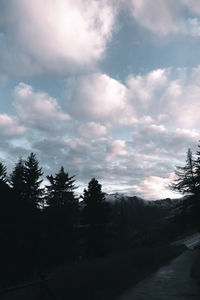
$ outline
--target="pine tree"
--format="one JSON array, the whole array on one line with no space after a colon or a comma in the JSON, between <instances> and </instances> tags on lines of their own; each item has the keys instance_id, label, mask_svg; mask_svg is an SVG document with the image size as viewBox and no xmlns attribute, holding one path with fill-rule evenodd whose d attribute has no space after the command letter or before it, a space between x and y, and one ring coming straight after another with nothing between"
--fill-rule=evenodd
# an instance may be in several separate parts
<instances>
[{"instance_id":1,"label":"pine tree","mask_svg":"<svg viewBox=\"0 0 200 300\"><path fill-rule=\"evenodd\" d=\"M41 220L40 211L38 208L38 204L40 197L41 191L40 187L41 182L39 178L42 174L41 170L38 166L38 162L35 157L34 153L31 153L27 160L19 159L14 168L10 176L10 184L12 188L14 194L15 202L14 214L17 221L18 229L17 234L18 236L19 246L23 244L23 249L20 249L19 259L21 259L21 264L22 272L32 272L38 268L41 268L39 267L41 256L40 250L41 234Z\"/></svg>"},{"instance_id":2,"label":"pine tree","mask_svg":"<svg viewBox=\"0 0 200 300\"><path fill-rule=\"evenodd\" d=\"M25 162L25 169L24 176L25 190L26 200L30 202L33 206L34 208L38 208L39 205L41 200L41 197L43 193L43 189L40 187L43 180L40 180L40 177L43 175L42 168L39 168L39 162L36 157L35 153L31 153Z\"/></svg>"},{"instance_id":3,"label":"pine tree","mask_svg":"<svg viewBox=\"0 0 200 300\"><path fill-rule=\"evenodd\" d=\"M109 220L110 214L110 208L108 204L105 199L105 196L101 189L101 184L94 178L88 183L88 190L84 189L83 201L82 206L83 204L83 216L85 223L89 225L88 235L86 248L87 256L91 257L96 256L102 256L106 254L107 250L107 224Z\"/></svg>"},{"instance_id":4,"label":"pine tree","mask_svg":"<svg viewBox=\"0 0 200 300\"><path fill-rule=\"evenodd\" d=\"M74 260L77 256L77 245L76 232L75 225L77 225L78 212L78 200L74 194L74 190L76 189L74 176L70 176L65 171L62 166L58 173L54 175L46 176L50 184L46 186L46 203L47 223L48 225L47 232L49 243L49 257L50 263L58 265L58 264L63 263L63 260Z\"/></svg>"},{"instance_id":5,"label":"pine tree","mask_svg":"<svg viewBox=\"0 0 200 300\"><path fill-rule=\"evenodd\" d=\"M21 157L18 161L10 176L10 180L9 181L11 186L17 195L23 200L30 203L32 207L37 208L41 199L42 193L43 195L43 190L40 186L42 182L43 181L39 179L43 175L42 168L39 168L39 163L34 153L31 153L27 159L28 160L23 160Z\"/></svg>"},{"instance_id":6,"label":"pine tree","mask_svg":"<svg viewBox=\"0 0 200 300\"><path fill-rule=\"evenodd\" d=\"M22 200L24 200L26 195L25 190L26 192L25 181L25 168L24 161L21 157L16 164L10 176L9 180L10 184L14 191L17 197L21 199Z\"/></svg>"},{"instance_id":7,"label":"pine tree","mask_svg":"<svg viewBox=\"0 0 200 300\"><path fill-rule=\"evenodd\" d=\"M60 208L65 206L74 205L77 201L75 200L74 191L76 188L74 184L75 180L74 178L75 176L70 177L68 173L65 172L63 167L62 166L58 173L53 176L52 175L48 176L47 177L47 178L50 183L51 184L46 186L46 195L47 203L50 208Z\"/></svg>"},{"instance_id":8,"label":"pine tree","mask_svg":"<svg viewBox=\"0 0 200 300\"><path fill-rule=\"evenodd\" d=\"M85 222L90 224L91 225L103 224L107 221L108 217L108 204L105 200L105 195L102 191L101 188L101 184L94 178L89 182L87 191L85 188L83 197L84 212Z\"/></svg>"},{"instance_id":9,"label":"pine tree","mask_svg":"<svg viewBox=\"0 0 200 300\"><path fill-rule=\"evenodd\" d=\"M195 176L197 191L196 193L199 197L200 191L200 150L196 152L195 168ZM200 145L198 145L198 148L200 148Z\"/></svg>"},{"instance_id":10,"label":"pine tree","mask_svg":"<svg viewBox=\"0 0 200 300\"><path fill-rule=\"evenodd\" d=\"M7 182L7 170L6 165L5 167L1 161L0 163L0 181L3 182Z\"/></svg>"},{"instance_id":11,"label":"pine tree","mask_svg":"<svg viewBox=\"0 0 200 300\"><path fill-rule=\"evenodd\" d=\"M189 194L196 195L198 186L197 182L196 173L196 164L194 160L193 161L192 151L189 149L188 149L186 161L186 165L184 167L178 166L177 166L175 171L176 177L175 182L170 185L170 188L175 191L177 191L183 194Z\"/></svg>"}]
</instances>

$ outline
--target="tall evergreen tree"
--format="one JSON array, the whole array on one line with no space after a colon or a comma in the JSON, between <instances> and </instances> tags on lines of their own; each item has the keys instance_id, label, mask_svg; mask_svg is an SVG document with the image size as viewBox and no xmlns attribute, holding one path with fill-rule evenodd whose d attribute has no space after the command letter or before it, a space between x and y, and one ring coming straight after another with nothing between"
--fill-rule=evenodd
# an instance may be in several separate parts
<instances>
[{"instance_id":1,"label":"tall evergreen tree","mask_svg":"<svg viewBox=\"0 0 200 300\"><path fill-rule=\"evenodd\" d=\"M48 181L51 184L46 186L47 203L50 208L59 208L63 207L67 205L74 205L76 202L74 194L74 191L76 188L74 184L75 180L74 177L76 176L69 176L69 174L64 171L64 167L61 167L61 168L58 173L53 176L51 176L53 175L47 176Z\"/></svg>"},{"instance_id":2,"label":"tall evergreen tree","mask_svg":"<svg viewBox=\"0 0 200 300\"><path fill-rule=\"evenodd\" d=\"M18 272L24 279L30 275L36 267L39 257L38 253L40 230L37 211L32 203L28 201L29 197L26 176L26 167L25 162L21 157L16 164L9 178L9 182L13 192L14 198L12 210L11 210L13 222L13 228L11 233L15 234L17 242L16 243L16 248L14 255L20 270Z\"/></svg>"},{"instance_id":3,"label":"tall evergreen tree","mask_svg":"<svg viewBox=\"0 0 200 300\"><path fill-rule=\"evenodd\" d=\"M0 162L0 181L3 182L7 182L7 169L5 165L4 166L2 162Z\"/></svg>"},{"instance_id":4,"label":"tall evergreen tree","mask_svg":"<svg viewBox=\"0 0 200 300\"><path fill-rule=\"evenodd\" d=\"M16 208L14 199L13 195L12 190L7 183L6 168L1 162L0 164L0 239L1 243L0 258L0 266L1 264L0 273L0 280L1 284L8 284L11 278L15 278L16 274L13 265L16 266L16 262L20 260L17 252L18 247L17 232L18 225L17 222L17 218L15 218L16 214L17 206Z\"/></svg>"},{"instance_id":5,"label":"tall evergreen tree","mask_svg":"<svg viewBox=\"0 0 200 300\"><path fill-rule=\"evenodd\" d=\"M186 163L184 167L180 166L177 166L175 171L176 177L175 181L170 186L171 189L175 191L177 191L183 194L189 194L196 195L198 187L196 175L196 164L194 160L193 161L192 151L189 149L188 149L186 161Z\"/></svg>"},{"instance_id":6,"label":"tall evergreen tree","mask_svg":"<svg viewBox=\"0 0 200 300\"><path fill-rule=\"evenodd\" d=\"M18 161L10 176L10 184L15 192L18 196L22 200L31 204L33 208L38 208L39 203L41 199L42 193L43 195L43 190L40 186L42 182L43 181L39 179L43 175L42 168L39 167L39 163L34 153L31 153L25 161L21 157Z\"/></svg>"},{"instance_id":7,"label":"tall evergreen tree","mask_svg":"<svg viewBox=\"0 0 200 300\"><path fill-rule=\"evenodd\" d=\"M83 201L84 209L83 208L84 214L85 222L91 225L104 224L108 219L108 204L105 200L105 195L102 191L101 189L101 185L94 177L88 184L88 189L84 189Z\"/></svg>"},{"instance_id":8,"label":"tall evergreen tree","mask_svg":"<svg viewBox=\"0 0 200 300\"><path fill-rule=\"evenodd\" d=\"M49 252L51 263L58 265L57 264L63 263L63 260L70 260L75 258L77 250L76 241L76 232L75 225L77 224L78 210L78 200L74 194L74 190L76 189L74 176L70 176L65 171L62 166L58 173L54 175L46 176L50 184L46 186L46 200L47 208L46 206L48 228L47 229L49 244L50 251Z\"/></svg>"},{"instance_id":9,"label":"tall evergreen tree","mask_svg":"<svg viewBox=\"0 0 200 300\"><path fill-rule=\"evenodd\" d=\"M31 153L25 162L25 174L24 178L26 191L25 190L26 196L26 200L30 202L33 206L33 207L38 208L43 192L43 189L40 187L43 180L41 179L40 181L40 177L43 175L42 168L39 167L39 162L36 157L35 153Z\"/></svg>"},{"instance_id":10,"label":"tall evergreen tree","mask_svg":"<svg viewBox=\"0 0 200 300\"><path fill-rule=\"evenodd\" d=\"M34 269L39 268L40 261L41 255L40 251L41 237L41 216L39 208L39 204L41 197L42 193L42 189L40 188L42 172L35 154L31 153L26 160L20 158L14 168L10 176L10 184L13 190L15 197L15 218L17 218L17 222L19 230L18 233L19 237L18 238L19 243L23 243L24 245L23 250L20 255L22 268L26 272L33 272Z\"/></svg>"},{"instance_id":11,"label":"tall evergreen tree","mask_svg":"<svg viewBox=\"0 0 200 300\"><path fill-rule=\"evenodd\" d=\"M82 206L83 204L83 215L85 223L89 225L86 249L88 256L101 256L106 254L107 248L107 224L109 220L110 214L110 208L108 202L106 202L104 194L101 189L101 185L94 177L88 184L88 188L84 190L83 201Z\"/></svg>"},{"instance_id":12,"label":"tall evergreen tree","mask_svg":"<svg viewBox=\"0 0 200 300\"><path fill-rule=\"evenodd\" d=\"M41 236L42 230L41 217L42 217L40 209L40 203L42 200L42 196L45 189L41 188L42 179L40 179L43 174L42 169L39 165L39 161L37 160L36 155L32 152L27 158L24 162L24 183L25 191L24 200L27 205L27 209L31 208L27 213L29 217L29 220L27 220L27 224L30 236L28 241L29 253L29 257L32 261L33 266L31 267L38 271L41 269L41 265L43 264L42 259L41 252L42 234Z\"/></svg>"},{"instance_id":13,"label":"tall evergreen tree","mask_svg":"<svg viewBox=\"0 0 200 300\"><path fill-rule=\"evenodd\" d=\"M26 189L25 184L25 168L24 161L21 157L16 164L10 176L9 180L10 184L14 191L17 197L21 199L22 200L24 200L26 195L25 193Z\"/></svg>"},{"instance_id":14,"label":"tall evergreen tree","mask_svg":"<svg viewBox=\"0 0 200 300\"><path fill-rule=\"evenodd\" d=\"M197 189L196 193L199 197L200 191L200 151L199 149L196 153L195 168L195 172L196 188L197 186L196 190ZM200 145L198 145L198 148L200 148Z\"/></svg>"}]
</instances>

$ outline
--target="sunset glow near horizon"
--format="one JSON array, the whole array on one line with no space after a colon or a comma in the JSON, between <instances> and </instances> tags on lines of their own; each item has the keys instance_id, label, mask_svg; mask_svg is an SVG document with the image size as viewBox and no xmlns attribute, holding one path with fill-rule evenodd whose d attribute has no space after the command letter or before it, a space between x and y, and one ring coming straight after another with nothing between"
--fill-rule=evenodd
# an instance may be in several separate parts
<instances>
[{"instance_id":1,"label":"sunset glow near horizon","mask_svg":"<svg viewBox=\"0 0 200 300\"><path fill-rule=\"evenodd\" d=\"M174 169L176 165L184 165L188 147L196 152L200 134L200 60L199 56L200 42L200 2L193 0L100 0L36 0L32 1L22 0L0 0L0 159L11 171L19 157L26 158L31 152L35 152L45 175L54 174L63 166L70 175L75 175L80 192L93 177L97 178L107 193L121 192L142 197L146 199L174 198L178 195L171 192L167 186L174 180Z\"/></svg>"}]
</instances>

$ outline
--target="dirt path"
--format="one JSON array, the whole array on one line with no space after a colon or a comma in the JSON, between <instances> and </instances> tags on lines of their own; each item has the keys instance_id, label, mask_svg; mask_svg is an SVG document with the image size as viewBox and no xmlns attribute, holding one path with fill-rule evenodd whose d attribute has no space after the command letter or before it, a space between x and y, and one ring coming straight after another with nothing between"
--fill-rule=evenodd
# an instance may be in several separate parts
<instances>
[{"instance_id":1,"label":"dirt path","mask_svg":"<svg viewBox=\"0 0 200 300\"><path fill-rule=\"evenodd\" d=\"M137 284L137 285L130 289L124 294L116 300L200 300L200 288L196 282L190 277L190 269L196 255L196 250L187 250L181 255L172 261L168 265L161 267L158 271Z\"/></svg>"}]
</instances>

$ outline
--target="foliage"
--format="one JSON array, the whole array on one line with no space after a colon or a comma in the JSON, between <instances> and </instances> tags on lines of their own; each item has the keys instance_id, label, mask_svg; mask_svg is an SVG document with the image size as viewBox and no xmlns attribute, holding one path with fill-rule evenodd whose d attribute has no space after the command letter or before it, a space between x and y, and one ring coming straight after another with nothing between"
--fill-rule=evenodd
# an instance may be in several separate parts
<instances>
[{"instance_id":1,"label":"foliage","mask_svg":"<svg viewBox=\"0 0 200 300\"><path fill-rule=\"evenodd\" d=\"M104 224L108 221L109 213L109 206L107 202L105 200L105 196L103 192L101 190L101 186L95 178L93 178L88 184L88 189L84 189L84 194L82 198L83 200L83 208L85 223L90 224L91 226Z\"/></svg>"},{"instance_id":2,"label":"foliage","mask_svg":"<svg viewBox=\"0 0 200 300\"><path fill-rule=\"evenodd\" d=\"M41 186L42 180L39 179L43 175L42 168L39 168L39 163L34 153L32 153L28 156L27 160L23 160L21 157L18 161L10 176L10 184L18 196L22 201L28 202L34 207L32 208L37 208L41 199L42 193L43 195L43 189L39 186Z\"/></svg>"},{"instance_id":3,"label":"foliage","mask_svg":"<svg viewBox=\"0 0 200 300\"><path fill-rule=\"evenodd\" d=\"M76 189L74 176L70 177L68 173L65 172L63 167L61 167L58 173L54 175L46 176L50 184L46 186L46 219L48 226L46 230L49 248L48 251L49 258L53 264L58 264L64 260L73 258L77 256L76 237L75 226L77 225L78 211L78 200L74 194L74 190Z\"/></svg>"},{"instance_id":4,"label":"foliage","mask_svg":"<svg viewBox=\"0 0 200 300\"><path fill-rule=\"evenodd\" d=\"M14 265L20 263L19 272L21 280L27 276L29 276L39 268L41 255L39 255L40 250L41 236L42 229L41 228L41 218L39 204L41 198L42 192L40 185L42 181L38 178L42 177L42 172L35 154L31 153L25 161L21 157L16 164L9 178L9 182L12 189L12 206L11 210L13 213L12 220L9 220L7 230L7 235L11 236L15 235L17 240L15 244L15 255L13 255Z\"/></svg>"},{"instance_id":5,"label":"foliage","mask_svg":"<svg viewBox=\"0 0 200 300\"><path fill-rule=\"evenodd\" d=\"M16 193L18 197L24 200L25 196L25 170L24 159L23 161L21 157L16 164L10 176L10 177L9 181L11 186Z\"/></svg>"},{"instance_id":6,"label":"foliage","mask_svg":"<svg viewBox=\"0 0 200 300\"><path fill-rule=\"evenodd\" d=\"M197 192L198 182L197 184L196 168L196 164L193 159L192 152L190 149L188 149L186 161L186 165L182 167L181 166L177 166L175 171L176 177L175 181L171 184L170 188L175 191L181 192L183 194L191 194L195 195Z\"/></svg>"},{"instance_id":7,"label":"foliage","mask_svg":"<svg viewBox=\"0 0 200 300\"><path fill-rule=\"evenodd\" d=\"M75 176L70 177L68 173L65 172L63 167L62 166L58 173L53 176L52 175L48 176L47 177L47 178L50 183L50 185L46 185L46 193L47 205L52 208L60 208L66 205L75 204L74 189L77 189L76 188L74 184L75 180L74 178Z\"/></svg>"},{"instance_id":8,"label":"foliage","mask_svg":"<svg viewBox=\"0 0 200 300\"><path fill-rule=\"evenodd\" d=\"M7 170L6 165L5 167L1 161L0 163L0 181L5 182L7 182Z\"/></svg>"},{"instance_id":9,"label":"foliage","mask_svg":"<svg viewBox=\"0 0 200 300\"><path fill-rule=\"evenodd\" d=\"M199 149L196 153L196 158L194 162L195 166L195 175L197 190L196 194L198 194L199 196L200 190L200 151ZM200 148L200 145L198 145L198 148Z\"/></svg>"},{"instance_id":10,"label":"foliage","mask_svg":"<svg viewBox=\"0 0 200 300\"><path fill-rule=\"evenodd\" d=\"M144 201L135 197L129 197L111 205L107 202L100 183L93 177L84 191L80 204L74 192L76 188L75 181L75 176L70 176L62 166L56 174L47 176L48 183L44 189L41 188L43 173L35 154L31 153L26 159L19 159L9 177L8 184L6 180L6 167L0 163L0 192L1 196L0 207L0 228L2 261L0 273L0 281L5 285L12 285L34 277L41 272L50 271L56 266L65 264L69 265L76 261L85 261L89 258L95 260L95 256L105 260L108 255L121 255L120 261L123 260L122 271L125 262L128 269L126 256L130 247L143 244L140 242L145 236L148 241L147 245L152 245L160 234L157 235L159 224L163 226L160 220L166 217L160 209L146 205ZM197 181L198 176L198 160L194 161L190 149L187 154L186 166L178 169L177 180L174 184L174 189L186 193L194 193L198 190L200 185ZM151 231L155 236L152 240ZM40 206L43 200L44 206ZM100 273L106 271L101 269Z\"/></svg>"},{"instance_id":11,"label":"foliage","mask_svg":"<svg viewBox=\"0 0 200 300\"><path fill-rule=\"evenodd\" d=\"M110 208L109 204L105 200L105 196L101 189L101 185L94 177L88 184L88 189L85 189L84 192L82 206L83 204L83 217L85 224L89 225L87 238L86 245L86 255L90 257L97 256L102 256L106 254L107 250L107 224L109 220L110 212Z\"/></svg>"},{"instance_id":12,"label":"foliage","mask_svg":"<svg viewBox=\"0 0 200 300\"><path fill-rule=\"evenodd\" d=\"M39 163L34 153L31 153L25 162L25 169L24 178L25 186L26 200L32 203L33 207L38 207L41 197L43 193L43 189L40 187L43 180L40 180L40 177L43 175L42 168L39 168Z\"/></svg>"}]
</instances>

